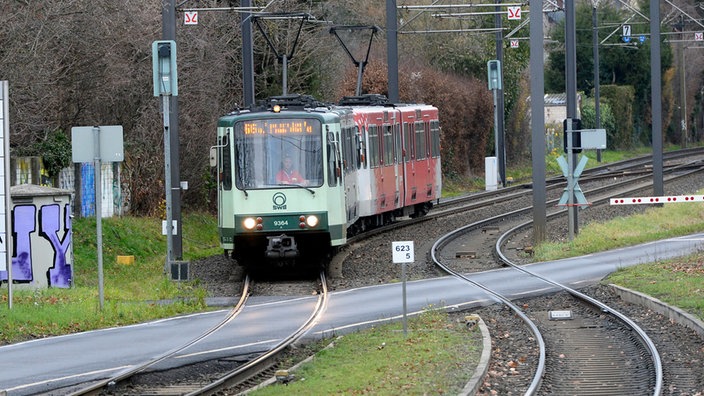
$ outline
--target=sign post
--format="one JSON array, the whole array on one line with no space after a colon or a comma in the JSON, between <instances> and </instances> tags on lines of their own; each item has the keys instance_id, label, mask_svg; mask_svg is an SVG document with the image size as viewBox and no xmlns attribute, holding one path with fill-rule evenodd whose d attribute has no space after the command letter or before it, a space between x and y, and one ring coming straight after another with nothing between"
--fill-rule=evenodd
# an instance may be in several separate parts
<instances>
[{"instance_id":1,"label":"sign post","mask_svg":"<svg viewBox=\"0 0 704 396\"><path fill-rule=\"evenodd\" d=\"M581 129L581 122L577 122L577 129L573 129L573 121L580 121L567 118L564 123L564 131L565 153L567 153L567 160L561 156L556 159L563 173L567 180L567 185L559 202L558 206L568 205L568 226L569 240L573 241L576 227L574 214L575 206L589 206L587 200L578 184L578 180L582 173L588 161L588 157L583 155L575 169L573 161L573 152L579 152L583 149L606 149L606 134L605 129ZM573 199L577 200L576 204Z\"/></svg>"},{"instance_id":2,"label":"sign post","mask_svg":"<svg viewBox=\"0 0 704 396\"><path fill-rule=\"evenodd\" d=\"M101 162L104 160L108 162L120 162L124 160L123 143L123 131L122 126L94 126L90 127L72 127L72 159L74 163L94 162L94 170L95 208L97 237L97 250L99 293L99 307L102 312L104 302L103 262L102 251L102 205L101 172ZM92 141L92 145L84 143Z\"/></svg>"},{"instance_id":3,"label":"sign post","mask_svg":"<svg viewBox=\"0 0 704 396\"><path fill-rule=\"evenodd\" d=\"M12 270L12 253L9 242L9 235L11 232L11 205L10 182L10 169L9 124L9 84L7 80L0 82L0 156L2 159L2 164L0 164L0 174L3 180L0 184L0 271L7 271L8 289L8 308L12 309L13 300L12 283L13 285Z\"/></svg>"},{"instance_id":4,"label":"sign post","mask_svg":"<svg viewBox=\"0 0 704 396\"><path fill-rule=\"evenodd\" d=\"M176 63L177 49L175 41L171 40L153 41L152 49L154 96L162 99L163 126L164 136L165 158L165 187L166 209L166 224L167 254L164 269L164 273L168 272L173 261L174 251L173 244L174 232L178 230L178 225L173 228L173 220L172 209L173 195L171 179L171 154L170 150L171 142L170 130L169 105L171 96L178 96L177 64Z\"/></svg>"},{"instance_id":5,"label":"sign post","mask_svg":"<svg viewBox=\"0 0 704 396\"><path fill-rule=\"evenodd\" d=\"M404 336L407 336L407 309L406 286L406 263L414 263L414 241L403 241L401 242L392 242L392 251L393 263L402 263L402 284L403 306L403 328Z\"/></svg>"}]
</instances>

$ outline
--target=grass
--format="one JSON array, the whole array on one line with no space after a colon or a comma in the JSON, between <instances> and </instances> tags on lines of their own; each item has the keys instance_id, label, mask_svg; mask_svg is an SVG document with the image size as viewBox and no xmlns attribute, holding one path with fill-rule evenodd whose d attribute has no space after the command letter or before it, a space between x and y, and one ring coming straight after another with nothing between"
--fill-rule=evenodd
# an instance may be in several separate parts
<instances>
[{"instance_id":1,"label":"grass","mask_svg":"<svg viewBox=\"0 0 704 396\"><path fill-rule=\"evenodd\" d=\"M0 343L10 343L25 340L107 327L125 325L182 314L205 310L205 290L198 287L197 282L172 282L164 273L164 260L166 249L165 237L161 235L161 221L157 219L128 217L102 219L103 238L104 306L100 309L98 292L96 227L95 218L77 218L73 220L74 286L69 289L26 290L16 285L13 289L13 310L8 309L7 288L3 288L0 295ZM192 260L220 253L217 238L217 227L214 216L201 213L184 214L183 223L183 259ZM135 263L131 265L116 264L117 255L135 255ZM153 302L162 299L178 299L174 304L162 305Z\"/></svg>"},{"instance_id":2,"label":"grass","mask_svg":"<svg viewBox=\"0 0 704 396\"><path fill-rule=\"evenodd\" d=\"M74 219L74 287L70 289L15 290L13 311L7 308L7 288L0 289L0 343L134 323L207 309L204 304L205 291L195 282L177 283L168 280L164 273L165 239L161 234L161 221L157 219L124 217L103 220L105 287L105 305L102 311L98 307L95 219ZM286 394L456 394L467 380L480 352L477 331L468 334L464 325L453 321L440 311L430 309L418 317L410 318L408 338L403 335L399 322L348 335L335 342L335 347L321 352L312 363L294 374L298 380L285 388ZM545 260L574 256L617 247L704 230L703 207L699 204L675 204L649 210L644 214L603 224L587 224L571 243L545 244L536 247L537 260ZM649 294L700 316L704 316L704 252L686 258L637 266L617 271L606 280ZM206 214L192 213L184 215L183 259L192 260L221 253L217 241L215 217ZM483 187L483 180L469 180L464 182L446 183L448 196ZM116 255L135 255L134 265L116 265ZM284 391L279 385L258 391L257 395L280 394ZM161 299L178 299L173 305L161 305L149 302ZM623 158L603 152L604 162ZM525 170L511 171L518 183ZM449 366L444 359L453 361Z\"/></svg>"},{"instance_id":3,"label":"grass","mask_svg":"<svg viewBox=\"0 0 704 396\"><path fill-rule=\"evenodd\" d=\"M481 333L475 328L469 331L464 323L450 321L446 312L430 309L415 317L409 318L407 336L402 332L400 323L394 323L347 335L335 341L334 346L320 351L312 362L301 366L295 373L296 381L287 385L277 384L252 393L257 396L274 395L346 394L351 395L359 394L392 395L458 394L468 381L481 353Z\"/></svg>"},{"instance_id":4,"label":"grass","mask_svg":"<svg viewBox=\"0 0 704 396\"><path fill-rule=\"evenodd\" d=\"M535 248L534 261L544 261L579 256L620 247L629 246L655 240L691 234L704 231L704 203L681 203L679 204L666 204L661 208L654 207L647 209L644 213L626 217L617 218L605 223L591 223L581 227L578 235L570 242L544 242Z\"/></svg>"},{"instance_id":5,"label":"grass","mask_svg":"<svg viewBox=\"0 0 704 396\"><path fill-rule=\"evenodd\" d=\"M579 234L570 242L545 242L535 248L534 261L545 261L578 256L626 246L630 246L655 240L687 235L704 231L704 203L678 203L649 208L644 213L622 218L617 218L605 223L591 223L581 228ZM608 277L603 283L614 283L655 297L687 311L704 319L704 252L699 252L690 256L621 269Z\"/></svg>"},{"instance_id":6,"label":"grass","mask_svg":"<svg viewBox=\"0 0 704 396\"><path fill-rule=\"evenodd\" d=\"M704 252L698 252L690 256L655 263L645 264L625 269L618 270L606 279L606 283L614 283L641 292L659 299L667 303L678 307L704 320Z\"/></svg>"}]
</instances>

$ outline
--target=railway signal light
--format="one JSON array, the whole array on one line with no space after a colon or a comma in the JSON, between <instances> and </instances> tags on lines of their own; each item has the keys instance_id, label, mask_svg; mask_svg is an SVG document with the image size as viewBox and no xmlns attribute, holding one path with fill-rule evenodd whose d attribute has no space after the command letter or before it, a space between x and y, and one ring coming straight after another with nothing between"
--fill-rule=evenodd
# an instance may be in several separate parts
<instances>
[{"instance_id":1,"label":"railway signal light","mask_svg":"<svg viewBox=\"0 0 704 396\"><path fill-rule=\"evenodd\" d=\"M572 153L582 153L581 144L581 132L582 128L581 119L572 119ZM563 122L563 142L564 152L567 153L568 151L567 136L567 118Z\"/></svg>"},{"instance_id":2,"label":"railway signal light","mask_svg":"<svg viewBox=\"0 0 704 396\"><path fill-rule=\"evenodd\" d=\"M176 43L172 40L160 40L152 42L153 85L154 83L154 96L160 96L165 95L178 96L177 66L176 61Z\"/></svg>"},{"instance_id":3,"label":"railway signal light","mask_svg":"<svg viewBox=\"0 0 704 396\"><path fill-rule=\"evenodd\" d=\"M501 69L501 65L499 60L491 60L487 62L488 74L488 86L489 90L501 90L502 88Z\"/></svg>"}]
</instances>

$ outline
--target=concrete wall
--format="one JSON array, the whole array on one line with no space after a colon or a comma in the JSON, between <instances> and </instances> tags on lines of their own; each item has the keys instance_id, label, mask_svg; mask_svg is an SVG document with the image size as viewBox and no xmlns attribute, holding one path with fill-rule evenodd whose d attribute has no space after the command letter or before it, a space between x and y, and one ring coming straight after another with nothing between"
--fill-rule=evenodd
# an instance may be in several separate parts
<instances>
[{"instance_id":1,"label":"concrete wall","mask_svg":"<svg viewBox=\"0 0 704 396\"><path fill-rule=\"evenodd\" d=\"M12 206L11 224L12 230L9 245L12 256L12 271L13 287L30 289L54 287L67 288L72 285L73 275L73 262L71 217L72 211L70 199L72 191L33 185L11 186ZM8 282L8 271L0 271L0 281Z\"/></svg>"}]
</instances>

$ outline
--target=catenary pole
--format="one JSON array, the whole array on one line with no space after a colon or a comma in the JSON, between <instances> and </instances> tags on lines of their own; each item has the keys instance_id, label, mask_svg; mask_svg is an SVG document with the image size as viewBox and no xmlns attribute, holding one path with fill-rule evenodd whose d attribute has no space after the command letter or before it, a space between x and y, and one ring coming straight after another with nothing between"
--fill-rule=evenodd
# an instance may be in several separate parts
<instances>
[{"instance_id":1,"label":"catenary pole","mask_svg":"<svg viewBox=\"0 0 704 396\"><path fill-rule=\"evenodd\" d=\"M247 107L255 103L254 73L253 58L253 38L251 22L252 13L247 11L241 14L242 53L243 73L243 86L244 106ZM241 6L247 10L251 8L252 2L251 0L241 0Z\"/></svg>"},{"instance_id":2,"label":"catenary pole","mask_svg":"<svg viewBox=\"0 0 704 396\"><path fill-rule=\"evenodd\" d=\"M593 33L593 48L594 70L594 90L595 112L595 120L596 118L595 126L597 129L601 128L600 101L600 79L599 77L600 73L599 69L600 65L598 43L599 39L598 28L598 12L597 8L599 0L592 0L593 6L592 11ZM597 163L602 161L602 149L596 149L597 159Z\"/></svg>"},{"instance_id":3,"label":"catenary pole","mask_svg":"<svg viewBox=\"0 0 704 396\"><path fill-rule=\"evenodd\" d=\"M169 113L170 127L169 125L170 143L169 149L170 183L164 183L180 187L170 188L166 194L171 196L171 205L170 216L176 223L176 231L173 236L173 258L177 260L182 260L182 235L181 212L180 166L179 133L178 112L179 114L178 96L168 95L170 115ZM176 41L176 17L174 0L162 0L162 35L164 40L172 40Z\"/></svg>"},{"instance_id":4,"label":"catenary pole","mask_svg":"<svg viewBox=\"0 0 704 396\"><path fill-rule=\"evenodd\" d=\"M398 58L398 44L397 40L398 34L397 9L396 4L396 0L386 0L386 26L387 50L388 98L390 102L395 103L399 102Z\"/></svg>"},{"instance_id":5,"label":"catenary pole","mask_svg":"<svg viewBox=\"0 0 704 396\"><path fill-rule=\"evenodd\" d=\"M503 85L497 89L496 107L497 116L496 118L498 134L497 151L497 155L499 175L503 186L506 187L506 172L505 127L505 105ZM497 5L495 18L496 32L496 58L501 66L498 72L502 74L499 80L504 81L503 77L504 63L503 38L503 33L502 18L505 13L501 13L501 5L502 0L496 0Z\"/></svg>"},{"instance_id":6,"label":"catenary pole","mask_svg":"<svg viewBox=\"0 0 704 396\"><path fill-rule=\"evenodd\" d=\"M533 211L534 226L533 231L533 241L536 245L546 239L546 187L545 174L546 170L545 159L544 103L544 90L543 29L542 0L530 0L530 19L539 23L530 23L530 82L532 145L531 149L532 157Z\"/></svg>"},{"instance_id":7,"label":"catenary pole","mask_svg":"<svg viewBox=\"0 0 704 396\"><path fill-rule=\"evenodd\" d=\"M576 14L574 0L565 1L565 44L566 102L566 119L573 120L577 119L577 103L576 62ZM579 225L578 221L579 215L577 208L572 205L568 205L568 223L573 225L575 235L579 232ZM570 167L569 165L568 171L571 176L574 172L574 167L577 162L577 154L573 152L568 152ZM570 199L574 202L573 195Z\"/></svg>"},{"instance_id":8,"label":"catenary pole","mask_svg":"<svg viewBox=\"0 0 704 396\"><path fill-rule=\"evenodd\" d=\"M660 196L664 195L663 178L663 149L662 126L662 111L661 88L662 79L661 70L660 16L660 2L657 0L650 0L650 7L651 54L650 52L651 66L651 91L652 113L652 135L653 157L653 195Z\"/></svg>"}]
</instances>

